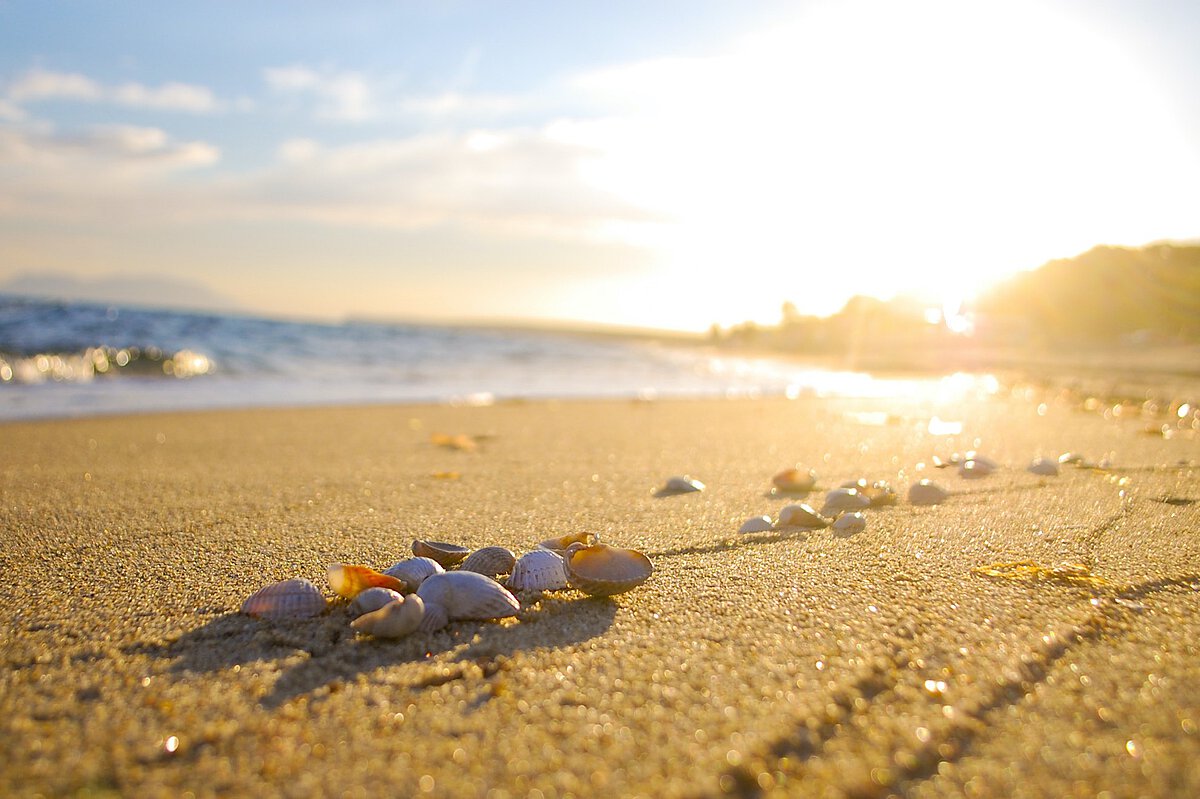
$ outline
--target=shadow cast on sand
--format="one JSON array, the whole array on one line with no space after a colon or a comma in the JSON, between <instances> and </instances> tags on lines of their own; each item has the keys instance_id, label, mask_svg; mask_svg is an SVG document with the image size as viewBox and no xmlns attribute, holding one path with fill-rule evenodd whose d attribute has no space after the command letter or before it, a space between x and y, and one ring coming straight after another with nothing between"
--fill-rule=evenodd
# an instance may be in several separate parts
<instances>
[{"instance_id":1,"label":"shadow cast on sand","mask_svg":"<svg viewBox=\"0 0 1200 799\"><path fill-rule=\"evenodd\" d=\"M173 659L172 670L181 673L215 672L253 663L279 663L284 670L260 704L271 710L301 696L311 696L374 671L401 664L426 662L430 667L399 688L418 690L469 677L491 677L503 667L503 660L521 651L571 646L601 635L611 627L620 603L611 599L532 594L522 597L522 611L515 618L498 622L457 621L434 633L415 633L400 639L376 639L354 633L345 603L337 603L319 617L302 621L276 622L256 619L237 613L224 614L166 644L139 644L126 648L126 653ZM441 653L453 653L450 659L434 657Z\"/></svg>"}]
</instances>

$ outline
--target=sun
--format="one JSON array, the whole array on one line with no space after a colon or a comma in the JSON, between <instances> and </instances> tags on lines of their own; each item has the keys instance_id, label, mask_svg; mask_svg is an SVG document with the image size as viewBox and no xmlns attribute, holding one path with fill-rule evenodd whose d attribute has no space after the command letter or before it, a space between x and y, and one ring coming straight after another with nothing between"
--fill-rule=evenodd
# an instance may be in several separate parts
<instances>
[{"instance_id":1,"label":"sun","mask_svg":"<svg viewBox=\"0 0 1200 799\"><path fill-rule=\"evenodd\" d=\"M955 305L1008 275L1109 241L1145 242L1195 204L1180 195L1187 183L1168 176L1200 170L1190 157L1179 127L1145 69L1103 33L1044 4L1015 2L998 6L944 2L895 3L878 1L816 4L795 17L714 57L652 61L590 76L584 87L615 99L611 116L558 131L599 153L587 166L586 179L647 211L647 221L613 227L606 234L654 251L659 270L643 279L642 292L671 307L671 323L696 328L715 322L776 321L784 299L805 313L830 314L854 294L923 296L936 306Z\"/></svg>"}]
</instances>

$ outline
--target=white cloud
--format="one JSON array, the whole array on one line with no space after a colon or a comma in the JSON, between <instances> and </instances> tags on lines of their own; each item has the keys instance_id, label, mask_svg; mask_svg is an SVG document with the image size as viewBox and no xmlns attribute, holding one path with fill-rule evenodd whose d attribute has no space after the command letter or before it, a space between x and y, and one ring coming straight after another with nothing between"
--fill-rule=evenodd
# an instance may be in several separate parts
<instances>
[{"instance_id":1,"label":"white cloud","mask_svg":"<svg viewBox=\"0 0 1200 799\"><path fill-rule=\"evenodd\" d=\"M316 112L319 117L340 121L351 122L362 121L376 117L378 110L375 100L376 90L362 74L350 71L316 70L299 65L265 69L263 75L266 83L274 91L282 94L307 95L314 97L317 101Z\"/></svg>"},{"instance_id":2,"label":"white cloud","mask_svg":"<svg viewBox=\"0 0 1200 799\"><path fill-rule=\"evenodd\" d=\"M40 69L33 69L23 74L9 85L7 92L8 102L18 105L47 100L68 100L92 103L109 103L127 107L177 111L201 114L220 110L220 103L209 88L170 81L156 88L133 82L114 86L107 86L82 74L57 72Z\"/></svg>"}]
</instances>

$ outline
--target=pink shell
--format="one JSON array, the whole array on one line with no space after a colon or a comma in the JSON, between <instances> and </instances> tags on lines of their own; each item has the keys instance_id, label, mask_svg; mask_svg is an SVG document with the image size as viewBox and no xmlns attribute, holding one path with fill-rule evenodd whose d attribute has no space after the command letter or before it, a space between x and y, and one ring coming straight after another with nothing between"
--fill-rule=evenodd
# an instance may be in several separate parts
<instances>
[{"instance_id":1,"label":"pink shell","mask_svg":"<svg viewBox=\"0 0 1200 799\"><path fill-rule=\"evenodd\" d=\"M253 594L245 600L241 607L241 612L247 615L275 620L304 619L318 615L326 609L326 600L315 584L305 578L293 578L268 585Z\"/></svg>"}]
</instances>

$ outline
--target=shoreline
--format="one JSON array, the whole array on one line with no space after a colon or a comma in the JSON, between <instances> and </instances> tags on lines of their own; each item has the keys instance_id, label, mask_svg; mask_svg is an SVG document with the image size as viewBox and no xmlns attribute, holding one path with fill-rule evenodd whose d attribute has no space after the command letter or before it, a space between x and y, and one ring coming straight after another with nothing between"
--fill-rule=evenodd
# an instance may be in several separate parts
<instances>
[{"instance_id":1,"label":"shoreline","mask_svg":"<svg viewBox=\"0 0 1200 799\"><path fill-rule=\"evenodd\" d=\"M1200 792L1194 761L1200 730L1200 469L1195 430L1149 437L1141 418L1106 418L1064 398L1004 394L987 399L795 399L499 402L488 406L405 405L201 411L6 423L0 528L9 583L3 603L5 689L0 692L0 794L279 795L392 792L402 795L541 796L980 795L1058 796L1078 792L1169 796ZM642 587L605 601L568 591L525 597L518 617L498 622L454 622L445 630L385 643L351 633L343 604L308 622L270 623L239 615L240 602L268 581L300 575L320 584L330 561L388 567L419 537L527 551L544 538L585 530L649 554L657 571ZM867 530L845 537L826 530L737 534L740 521L799 500L819 505L825 490L858 476L889 481L900 491L923 476L945 484L952 496L938 507L896 506L867 513ZM1102 584L986 577L973 569L1021 561L1083 564ZM931 458L976 448L1002 464L994 475L973 481L933 467ZM818 470L818 489L805 498L770 497L770 475L798 462ZM1110 463L1042 478L1023 471L1030 458L1071 451ZM708 484L699 494L655 498L666 477L686 472ZM435 445L434 433L473 435L475 452ZM953 438L929 433L932 416L963 423Z\"/></svg>"}]
</instances>

